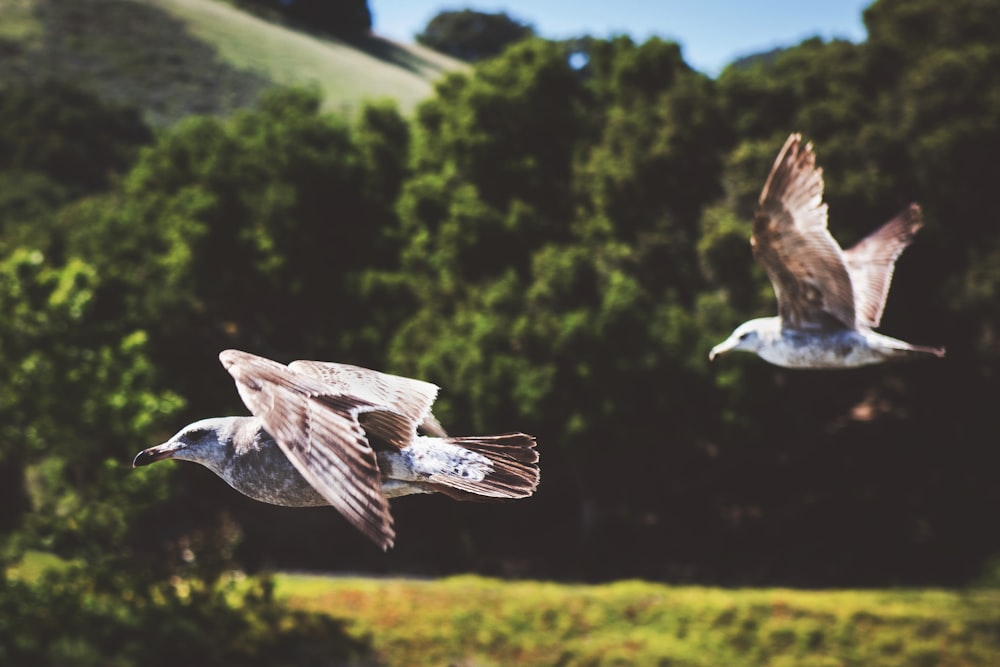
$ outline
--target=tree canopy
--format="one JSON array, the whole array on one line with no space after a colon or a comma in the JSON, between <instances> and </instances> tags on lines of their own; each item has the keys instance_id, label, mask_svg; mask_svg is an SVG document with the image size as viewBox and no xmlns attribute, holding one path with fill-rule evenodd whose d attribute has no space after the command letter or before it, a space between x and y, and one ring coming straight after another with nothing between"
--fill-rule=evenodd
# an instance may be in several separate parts
<instances>
[{"instance_id":1,"label":"tree canopy","mask_svg":"<svg viewBox=\"0 0 1000 667\"><path fill-rule=\"evenodd\" d=\"M503 12L491 13L465 9L454 11L450 10L442 11L432 18L422 32L416 35L417 42L441 52L469 62L475 62L499 55L506 48L516 42L534 35L533 27L514 18Z\"/></svg>"}]
</instances>

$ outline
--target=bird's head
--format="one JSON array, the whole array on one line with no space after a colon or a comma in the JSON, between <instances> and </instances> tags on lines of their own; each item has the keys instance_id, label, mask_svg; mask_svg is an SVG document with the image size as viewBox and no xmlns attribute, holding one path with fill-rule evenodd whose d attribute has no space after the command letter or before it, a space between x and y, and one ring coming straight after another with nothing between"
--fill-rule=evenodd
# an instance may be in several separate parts
<instances>
[{"instance_id":1,"label":"bird's head","mask_svg":"<svg viewBox=\"0 0 1000 667\"><path fill-rule=\"evenodd\" d=\"M741 350L756 353L770 336L776 332L777 318L759 318L747 321L736 328L726 340L713 347L709 354L709 360L712 361L718 356L734 350Z\"/></svg>"},{"instance_id":2,"label":"bird's head","mask_svg":"<svg viewBox=\"0 0 1000 667\"><path fill-rule=\"evenodd\" d=\"M133 462L133 467L145 466L165 459L176 459L196 462L218 472L227 458L232 456L234 434L240 423L246 417L218 417L200 420L186 426L164 443L144 450L138 453Z\"/></svg>"}]
</instances>

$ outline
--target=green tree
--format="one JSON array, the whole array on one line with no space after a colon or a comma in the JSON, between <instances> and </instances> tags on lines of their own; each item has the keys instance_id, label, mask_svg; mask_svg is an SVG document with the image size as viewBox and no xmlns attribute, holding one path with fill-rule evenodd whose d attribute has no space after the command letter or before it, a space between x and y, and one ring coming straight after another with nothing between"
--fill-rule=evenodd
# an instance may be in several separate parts
<instances>
[{"instance_id":1,"label":"green tree","mask_svg":"<svg viewBox=\"0 0 1000 667\"><path fill-rule=\"evenodd\" d=\"M135 109L110 105L72 84L52 80L21 86L11 86L0 91L0 170L13 170L44 173L53 181L73 189L75 195L107 188L111 174L122 172L134 159L137 147L152 141L152 134Z\"/></svg>"},{"instance_id":2,"label":"green tree","mask_svg":"<svg viewBox=\"0 0 1000 667\"><path fill-rule=\"evenodd\" d=\"M469 62L475 62L499 55L510 45L534 35L533 27L514 18L503 12L491 13L466 9L455 11L442 11L432 18L422 32L416 35L417 42L441 52Z\"/></svg>"},{"instance_id":3,"label":"green tree","mask_svg":"<svg viewBox=\"0 0 1000 667\"><path fill-rule=\"evenodd\" d=\"M216 355L232 346L280 359L320 358L384 368L388 336L413 306L402 285L385 276L396 261L399 238L391 203L406 173L407 126L394 108L378 104L363 111L355 126L319 112L319 99L311 92L285 90L264 99L259 107L225 121L206 117L190 119L163 133L113 191L64 209L57 222L69 254L86 259L103 279L93 299L101 316L148 332L149 358L163 385L185 398L187 406L174 420L173 428L198 418L245 411ZM162 512L157 528L160 540L201 539L206 555L229 524L244 536L242 562L250 568L279 550L295 554L294 543L267 538L267 531L291 525L283 514L253 521L270 508L250 505L227 487L189 468L178 477L173 512ZM324 541L299 548L303 562L329 564ZM243 531L243 516L253 523Z\"/></svg>"},{"instance_id":4,"label":"green tree","mask_svg":"<svg viewBox=\"0 0 1000 667\"><path fill-rule=\"evenodd\" d=\"M3 366L9 371L0 398L3 425L0 429L0 455L4 464L20 472L13 481L23 497L21 518L13 523L23 529L14 546L50 549L63 557L82 559L98 574L107 574L103 566L132 555L126 546L135 519L165 497L166 473L132 476L127 465L136 439L158 427L182 405L181 397L159 389L147 356L147 335L141 330L131 331L99 318L94 295L101 281L93 268L77 258L56 266L38 250L17 249L0 262L3 286L0 301L3 318Z\"/></svg>"},{"instance_id":5,"label":"green tree","mask_svg":"<svg viewBox=\"0 0 1000 667\"><path fill-rule=\"evenodd\" d=\"M78 87L61 81L52 80L30 84L12 84L0 91L0 248L12 248L23 242L36 247L46 247L53 242L51 219L59 208L75 198L105 189L116 176L126 171L136 157L139 147L152 141L152 133L135 110L108 104Z\"/></svg>"},{"instance_id":6,"label":"green tree","mask_svg":"<svg viewBox=\"0 0 1000 667\"><path fill-rule=\"evenodd\" d=\"M0 476L4 503L0 518L0 615L5 619L0 644L0 660L12 664L274 664L279 661L320 663L363 655L366 646L346 638L340 623L325 616L289 611L276 602L268 580L250 580L238 588L225 573L234 566L233 551L239 539L239 528L218 512L208 513L187 532L177 531L170 517L187 503L173 468L131 470L130 462L136 451L173 428L186 401L166 385L171 376L155 358L155 338L146 332L160 323L128 290L156 290L139 275L126 277L115 261L132 261L132 268L151 264L162 288L180 290L191 285L180 276L186 257L177 235L192 228L188 218L206 199L191 195L165 213L178 226L165 235L174 245L143 245L149 230L130 229L140 238L103 238L103 247L87 235L108 231L84 216L114 200L111 195L80 202L68 209L44 250L11 240L0 255L0 365L6 370L0 393ZM10 576L7 568L31 548L63 558L61 568L32 581ZM157 302L176 314L194 299L176 293ZM165 259L156 254L165 248L175 254Z\"/></svg>"},{"instance_id":7,"label":"green tree","mask_svg":"<svg viewBox=\"0 0 1000 667\"><path fill-rule=\"evenodd\" d=\"M594 557L576 561L577 574L596 574L608 559L601 544L637 544L652 535L650 517L661 517L666 499L655 497L657 464L675 455L663 446L663 432L692 433L697 405L709 388L703 371L686 360L699 341L688 311L701 282L694 247L700 208L714 196L719 165L714 135L722 128L709 81L685 65L676 45L656 40L640 45L624 39L588 44L590 61L584 77L567 63L571 46L534 41L514 46L498 58L479 65L471 78L454 77L440 85L437 98L418 110L413 174L400 201L401 223L409 241L403 256L420 309L394 340L394 358L449 389L441 400L444 423L469 431L525 429L541 439L547 483L559 493L533 511L563 528L547 532L542 549L580 543ZM604 474L618 457L643 458L649 465L609 484ZM676 419L649 420L682 396ZM627 559L632 567L648 567L641 556ZM658 386L657 392L637 392L637 386Z\"/></svg>"},{"instance_id":8,"label":"green tree","mask_svg":"<svg viewBox=\"0 0 1000 667\"><path fill-rule=\"evenodd\" d=\"M697 317L726 334L733 322L773 312L773 294L765 277L753 262L746 242L752 208L774 156L789 131L802 131L815 142L826 179L832 233L846 247L913 200L922 203L927 226L899 262L882 329L904 337L947 343L950 358L947 364L886 367L842 375L789 373L747 361L718 369L720 415L726 426L712 442L721 456L740 463L741 475L726 476L720 506L731 507L730 539L737 539L747 564L760 549L762 568L774 563L753 535L795 534L794 558L784 563L786 578L804 561L828 560L827 576L866 581L972 578L989 550L970 523L976 505L995 502L995 494L985 477L969 471L993 467L996 456L967 443L962 434L989 413L981 397L993 393L991 344L985 342L995 326L991 295L996 273L984 269L996 245L994 230L980 222L989 217L983 166L995 149L997 127L987 109L998 88L993 59L996 3L972 1L955 6L931 0L913 3L881 1L865 12L870 38L859 45L811 40L765 59L725 70L718 82L723 111L735 130L723 177L724 196L702 216L699 250L706 276L721 292L706 294ZM961 452L943 462L936 454L942 441L956 442ZM849 546L854 539L870 545L863 555ZM921 492L938 484L949 487L948 493ZM731 308L729 327L714 323ZM748 480L768 481L756 489Z\"/></svg>"},{"instance_id":9,"label":"green tree","mask_svg":"<svg viewBox=\"0 0 1000 667\"><path fill-rule=\"evenodd\" d=\"M363 273L392 264L394 244L385 231L390 214L384 201L399 187L406 133L390 109L372 110L363 115L364 154L346 124L318 112L319 100L312 93L294 92L271 95L257 110L239 114L230 122L202 117L183 123L146 152L119 188L107 197L86 202L66 212L61 222L73 251L94 261L109 283L98 298L111 317L131 319L151 328L156 363L169 370L169 382L189 397L198 396L204 364L227 345L244 346L278 356L317 354L372 364L379 356L379 322L365 308ZM190 350L205 350L204 356L190 354Z\"/></svg>"}]
</instances>

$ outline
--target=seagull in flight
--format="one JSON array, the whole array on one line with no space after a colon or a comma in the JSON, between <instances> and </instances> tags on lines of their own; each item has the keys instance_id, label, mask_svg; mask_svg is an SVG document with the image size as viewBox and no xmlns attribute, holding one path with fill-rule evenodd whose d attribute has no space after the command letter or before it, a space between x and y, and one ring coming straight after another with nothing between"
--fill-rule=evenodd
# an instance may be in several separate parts
<instances>
[{"instance_id":1,"label":"seagull in flight","mask_svg":"<svg viewBox=\"0 0 1000 667\"><path fill-rule=\"evenodd\" d=\"M776 292L779 316L752 319L738 326L730 337L710 350L709 360L732 350L751 351L770 363L785 367L823 369L852 368L886 361L931 356L944 357L944 348L917 346L873 331L880 323L896 260L921 226L921 208L915 203L852 247L843 251L827 229L827 206L823 201L823 178L811 144L802 145L801 134L792 134L783 146L763 187L753 222L751 244L755 258L763 266Z\"/></svg>"},{"instance_id":2,"label":"seagull in flight","mask_svg":"<svg viewBox=\"0 0 1000 667\"><path fill-rule=\"evenodd\" d=\"M358 529L385 551L393 545L395 536L388 499L409 494L443 493L457 500L498 500L531 497L540 481L535 438L522 433L475 437L448 437L430 411L439 387L426 382L339 363L299 360L286 365L242 351L226 349L218 357L234 379L243 402L253 415L208 418L189 424L163 444L143 450L134 458L133 467L168 459L192 461L206 466L242 494L269 504L296 507L332 505Z\"/></svg>"}]
</instances>

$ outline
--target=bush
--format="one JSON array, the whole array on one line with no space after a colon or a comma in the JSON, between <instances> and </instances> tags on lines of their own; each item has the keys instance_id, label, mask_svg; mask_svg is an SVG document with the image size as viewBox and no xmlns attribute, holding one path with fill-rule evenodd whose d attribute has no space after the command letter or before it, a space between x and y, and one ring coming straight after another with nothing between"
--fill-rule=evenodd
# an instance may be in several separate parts
<instances>
[{"instance_id":1,"label":"bush","mask_svg":"<svg viewBox=\"0 0 1000 667\"><path fill-rule=\"evenodd\" d=\"M169 582L145 587L122 582L116 591L96 591L92 585L93 574L78 566L58 572L50 571L36 581L7 580L0 590L0 662L6 665L46 665L174 667L179 664L207 666L341 665L361 660L368 652L365 642L346 637L341 623L328 615L289 609L275 602L271 581L265 578L238 585L232 582L207 585L199 581L175 578Z\"/></svg>"}]
</instances>

